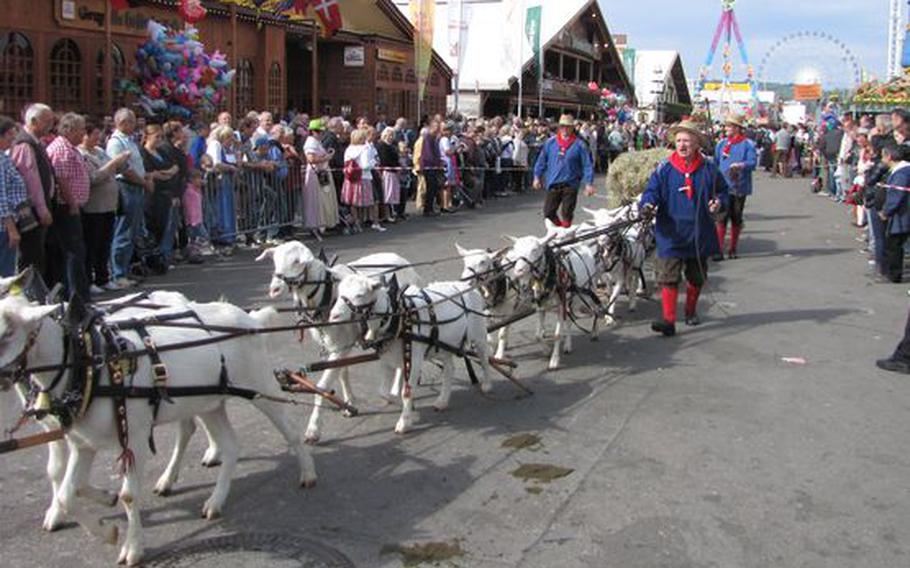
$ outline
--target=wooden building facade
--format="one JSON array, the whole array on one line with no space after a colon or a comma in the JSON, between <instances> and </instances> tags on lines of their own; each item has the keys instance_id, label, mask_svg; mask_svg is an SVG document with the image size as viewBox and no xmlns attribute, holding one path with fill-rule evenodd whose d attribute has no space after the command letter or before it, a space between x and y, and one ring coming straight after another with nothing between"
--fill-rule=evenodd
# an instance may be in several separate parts
<instances>
[{"instance_id":1,"label":"wooden building facade","mask_svg":"<svg viewBox=\"0 0 910 568\"><path fill-rule=\"evenodd\" d=\"M417 119L417 88L414 64L413 29L389 0L347 0L341 3L344 28L332 38L323 38L320 27L312 20L280 18L233 4L207 1L208 16L196 25L207 50L224 52L231 67L237 70L230 94L222 107L237 116L251 110L269 110L281 114L290 108L317 114L375 117L379 113ZM0 114L18 116L24 105L36 101L46 102L56 110L69 110L101 116L130 101L115 86L129 76L137 48L146 38L146 26L149 19L174 27L182 26L175 0L131 0L129 10L113 11L106 0L14 0L18 8L7 12L0 24ZM448 66L434 53L425 99L421 104L421 114L444 112L452 77Z\"/></svg>"}]
</instances>

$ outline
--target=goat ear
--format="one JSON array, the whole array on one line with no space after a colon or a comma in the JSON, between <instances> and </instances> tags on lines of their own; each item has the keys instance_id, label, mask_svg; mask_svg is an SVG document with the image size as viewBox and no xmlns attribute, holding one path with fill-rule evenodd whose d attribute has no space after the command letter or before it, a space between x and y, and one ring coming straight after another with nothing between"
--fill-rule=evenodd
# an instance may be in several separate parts
<instances>
[{"instance_id":1,"label":"goat ear","mask_svg":"<svg viewBox=\"0 0 910 568\"><path fill-rule=\"evenodd\" d=\"M12 315L13 317L26 324L36 324L44 318L49 316L59 309L59 305L29 305L29 306L16 310Z\"/></svg>"},{"instance_id":2,"label":"goat ear","mask_svg":"<svg viewBox=\"0 0 910 568\"><path fill-rule=\"evenodd\" d=\"M370 290L373 292L377 291L380 288L384 285L384 282L380 280L370 279L369 278L369 282ZM396 277L396 281L397 283L397 279Z\"/></svg>"},{"instance_id":3,"label":"goat ear","mask_svg":"<svg viewBox=\"0 0 910 568\"><path fill-rule=\"evenodd\" d=\"M513 244L517 242L520 238L510 235L503 235L503 238L513 243Z\"/></svg>"},{"instance_id":4,"label":"goat ear","mask_svg":"<svg viewBox=\"0 0 910 568\"><path fill-rule=\"evenodd\" d=\"M14 295L21 294L24 288L31 282L34 272L34 268L30 265L21 272L13 276L4 278L0 278L0 295L12 294Z\"/></svg>"},{"instance_id":5,"label":"goat ear","mask_svg":"<svg viewBox=\"0 0 910 568\"><path fill-rule=\"evenodd\" d=\"M400 286L397 276L397 274L393 274L391 278L387 283L388 293L390 297L394 297L399 294Z\"/></svg>"},{"instance_id":6,"label":"goat ear","mask_svg":"<svg viewBox=\"0 0 910 568\"><path fill-rule=\"evenodd\" d=\"M345 265L340 265L338 266L329 266L328 269L331 274L338 280L340 280L354 273L350 268Z\"/></svg>"},{"instance_id":7,"label":"goat ear","mask_svg":"<svg viewBox=\"0 0 910 568\"><path fill-rule=\"evenodd\" d=\"M455 247L459 255L463 257L468 256L471 252L467 249L463 248L460 244L456 242Z\"/></svg>"},{"instance_id":8,"label":"goat ear","mask_svg":"<svg viewBox=\"0 0 910 568\"><path fill-rule=\"evenodd\" d=\"M87 314L87 310L86 305L81 296L77 294L73 294L69 302L66 313L66 321L68 326L72 329L80 329L81 324L85 321Z\"/></svg>"},{"instance_id":9,"label":"goat ear","mask_svg":"<svg viewBox=\"0 0 910 568\"><path fill-rule=\"evenodd\" d=\"M257 263L264 260L273 258L275 250L275 247L271 247L264 250L255 260Z\"/></svg>"}]
</instances>

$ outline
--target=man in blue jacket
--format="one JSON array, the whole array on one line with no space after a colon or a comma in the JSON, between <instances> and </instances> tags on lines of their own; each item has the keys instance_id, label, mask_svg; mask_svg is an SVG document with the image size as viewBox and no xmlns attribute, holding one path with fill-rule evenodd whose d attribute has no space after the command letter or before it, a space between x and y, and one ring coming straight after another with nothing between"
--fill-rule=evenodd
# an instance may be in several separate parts
<instances>
[{"instance_id":1,"label":"man in blue jacket","mask_svg":"<svg viewBox=\"0 0 910 568\"><path fill-rule=\"evenodd\" d=\"M741 117L731 115L726 122L726 137L718 143L714 156L728 186L730 194L727 211L717 217L716 231L720 249L714 257L714 261L722 261L728 221L731 225L731 235L728 258L737 258L737 247L744 223L743 213L747 197L753 193L752 174L757 164L757 153L754 143L745 136L745 125Z\"/></svg>"},{"instance_id":2,"label":"man in blue jacket","mask_svg":"<svg viewBox=\"0 0 910 568\"><path fill-rule=\"evenodd\" d=\"M902 279L903 267L904 245L910 233L910 207L907 190L895 189L888 187L886 201L880 215L881 219L885 222L886 230L884 253L884 273L887 279L895 283L900 283ZM890 142L882 149L882 161L890 167L891 173L887 185L903 188L910 188L910 162L906 161L905 153L906 149Z\"/></svg>"},{"instance_id":3,"label":"man in blue jacket","mask_svg":"<svg viewBox=\"0 0 910 568\"><path fill-rule=\"evenodd\" d=\"M565 114L560 117L557 135L547 140L542 147L534 168L533 189L540 190L542 186L546 191L544 210L544 216L558 226L567 227L571 226L580 185L584 181L586 195L594 195L593 178L594 174L592 156L586 144L575 136L574 120L571 115ZM561 208L561 219L559 213Z\"/></svg>"},{"instance_id":4,"label":"man in blue jacket","mask_svg":"<svg viewBox=\"0 0 910 568\"><path fill-rule=\"evenodd\" d=\"M676 149L669 159L661 163L652 175L640 200L642 215L648 218L656 213L655 231L657 247L655 266L656 278L662 289L662 318L652 323L652 330L669 337L675 335L679 279L683 274L687 282L687 291L685 305L685 321L687 325L698 325L700 321L696 312L697 301L707 273L707 259L720 250L714 223L713 216L724 210L728 194L727 184L714 163L702 155L700 151L708 142L695 123L684 121L669 130L669 139L674 140Z\"/></svg>"}]
</instances>

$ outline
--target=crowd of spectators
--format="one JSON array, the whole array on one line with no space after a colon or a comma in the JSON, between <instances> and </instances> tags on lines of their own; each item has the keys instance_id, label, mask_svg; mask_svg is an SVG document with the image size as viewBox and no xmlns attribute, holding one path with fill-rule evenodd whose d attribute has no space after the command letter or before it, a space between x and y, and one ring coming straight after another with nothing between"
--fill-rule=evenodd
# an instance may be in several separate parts
<instances>
[{"instance_id":1,"label":"crowd of spectators","mask_svg":"<svg viewBox=\"0 0 910 568\"><path fill-rule=\"evenodd\" d=\"M270 112L251 112L237 119L224 111L211 123L151 122L125 107L100 122L75 113L59 113L37 102L24 109L20 121L0 116L0 275L8 275L34 265L51 285L61 283L67 296L77 294L88 300L100 292L129 289L151 275L163 273L177 263L202 263L211 255L231 255L237 246L273 244L304 232L314 238L372 230L380 232L408 219L408 211L430 217L483 206L487 200L530 191L534 161L556 126L546 121L514 118L468 119L457 116L424 117L418 129L402 117L389 124L382 115L375 124L365 118L313 117L297 112L277 120ZM653 125L620 125L577 121L577 131L601 171L622 151L658 145L662 131Z\"/></svg>"}]
</instances>

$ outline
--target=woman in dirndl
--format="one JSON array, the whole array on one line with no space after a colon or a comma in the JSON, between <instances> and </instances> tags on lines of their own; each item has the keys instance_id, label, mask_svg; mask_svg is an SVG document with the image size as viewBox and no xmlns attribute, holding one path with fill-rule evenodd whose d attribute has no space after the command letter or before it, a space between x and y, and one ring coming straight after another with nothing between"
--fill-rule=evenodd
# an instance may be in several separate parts
<instances>
[{"instance_id":1,"label":"woman in dirndl","mask_svg":"<svg viewBox=\"0 0 910 568\"><path fill-rule=\"evenodd\" d=\"M334 228L339 222L338 206L333 179L329 170L329 162L335 151L326 151L321 142L324 130L324 125L322 119L312 119L309 124L309 130L310 134L304 145L304 152L306 157L305 176L303 192L304 200L304 220L306 228L317 230L323 234L328 229Z\"/></svg>"},{"instance_id":2,"label":"woman in dirndl","mask_svg":"<svg viewBox=\"0 0 910 568\"><path fill-rule=\"evenodd\" d=\"M366 129L357 129L351 133L351 142L344 154L344 182L341 195L343 203L351 208L354 224L353 228L355 232L362 232L362 223L370 221L371 213L374 203L372 184L373 169L378 165L367 143L368 133ZM380 232L385 230L375 219L371 228Z\"/></svg>"},{"instance_id":3,"label":"woman in dirndl","mask_svg":"<svg viewBox=\"0 0 910 568\"><path fill-rule=\"evenodd\" d=\"M380 210L380 218L384 217L390 222L396 222L396 209L401 200L400 176L398 171L400 159L399 152L394 140L395 136L395 128L387 127L382 133L377 147L382 174L383 204L379 209L388 208L384 215Z\"/></svg>"}]
</instances>

